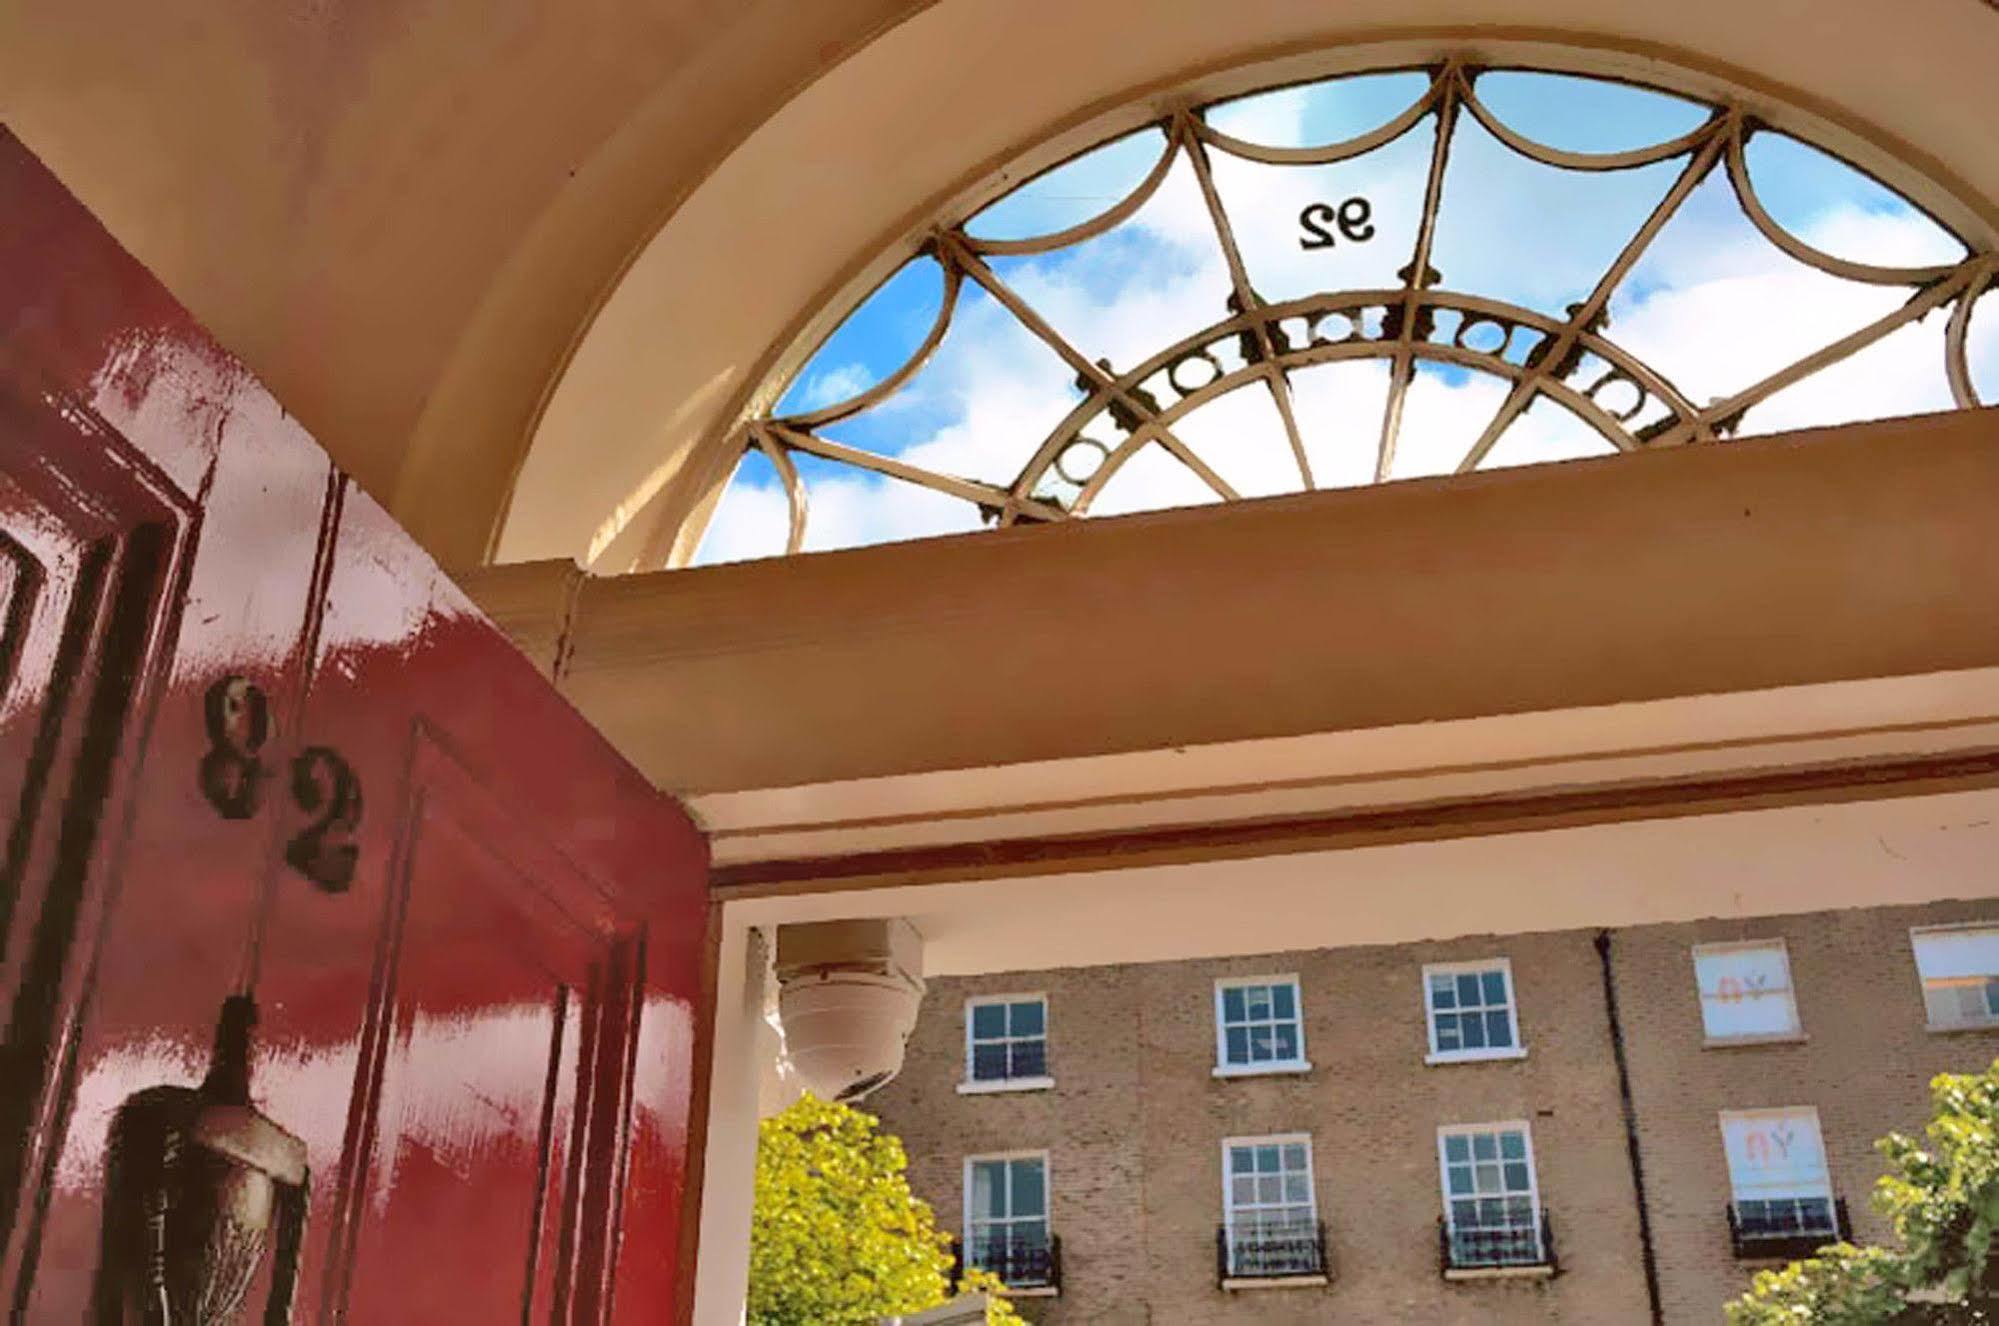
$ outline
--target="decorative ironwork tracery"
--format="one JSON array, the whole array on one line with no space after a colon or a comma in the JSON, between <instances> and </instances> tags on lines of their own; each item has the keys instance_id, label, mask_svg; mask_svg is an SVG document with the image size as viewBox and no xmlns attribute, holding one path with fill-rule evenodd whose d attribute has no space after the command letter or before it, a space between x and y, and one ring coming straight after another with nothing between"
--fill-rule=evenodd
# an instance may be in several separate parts
<instances>
[{"instance_id":1,"label":"decorative ironwork tracery","mask_svg":"<svg viewBox=\"0 0 1999 1326\"><path fill-rule=\"evenodd\" d=\"M1300 370L1349 361L1386 361L1389 376L1376 434L1373 480L1393 478L1409 392L1420 365L1442 365L1497 378L1507 394L1454 467L1461 474L1480 467L1509 428L1541 400L1559 406L1620 452L1722 440L1761 402L1939 310L1945 310L1942 375L1957 408L1981 406L1968 352L1974 306L1999 280L1999 252L1966 244L1957 262L1886 266L1834 255L1800 238L1771 215L1751 176L1745 148L1765 127L1735 106L1714 106L1698 126L1669 140L1633 149L1586 153L1549 146L1514 129L1480 97L1478 69L1455 59L1429 70L1425 91L1400 113L1359 135L1317 146L1270 146L1227 134L1210 122L1210 107L1176 109L1153 126L1164 143L1157 159L1129 192L1090 218L1044 234L1009 239L972 234L979 213L933 231L919 250L941 270L941 295L934 321L901 366L845 399L803 410L760 412L742 425L730 445L768 460L789 504L785 552L805 547L810 514L800 455L923 488L972 505L991 526L1052 522L1085 515L1110 481L1147 448L1157 447L1223 501L1244 495L1175 429L1194 411L1237 390L1261 388L1274 408L1302 491L1319 488L1297 408L1294 377ZM1691 195L1719 171L1753 229L1789 258L1839 280L1908 291L1900 305L1728 395L1698 403L1605 330L1613 294ZM1584 296L1559 318L1514 302L1451 288L1433 260L1452 146L1465 116L1520 158L1563 171L1609 174L1684 159L1676 177ZM1257 291L1214 172L1218 156L1269 166L1326 166L1365 157L1434 119L1435 127L1412 249L1394 287L1329 290L1270 302ZM1229 291L1219 319L1122 370L1085 352L994 269L997 262L1059 253L1102 236L1139 214L1183 161L1191 169L1225 266ZM1073 371L1079 399L1007 482L957 476L831 437L826 430L881 407L916 378L944 342L970 284ZM1308 248L1375 239L1367 211L1341 211L1328 202L1301 242Z\"/></svg>"}]
</instances>

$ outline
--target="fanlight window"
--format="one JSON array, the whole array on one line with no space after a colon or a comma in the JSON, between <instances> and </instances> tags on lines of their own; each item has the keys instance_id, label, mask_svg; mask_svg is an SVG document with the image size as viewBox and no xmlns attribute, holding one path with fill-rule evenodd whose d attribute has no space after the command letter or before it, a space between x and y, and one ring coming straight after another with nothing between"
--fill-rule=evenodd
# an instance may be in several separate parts
<instances>
[{"instance_id":1,"label":"fanlight window","mask_svg":"<svg viewBox=\"0 0 1999 1326\"><path fill-rule=\"evenodd\" d=\"M1978 405L1999 395L1999 297L1989 298L1999 259L1849 165L1727 107L1609 80L1448 63L1438 68L1346 76L1182 110L1043 173L924 241L917 255L857 305L728 442L741 454L696 559L724 560L1719 441L1738 435Z\"/></svg>"}]
</instances>

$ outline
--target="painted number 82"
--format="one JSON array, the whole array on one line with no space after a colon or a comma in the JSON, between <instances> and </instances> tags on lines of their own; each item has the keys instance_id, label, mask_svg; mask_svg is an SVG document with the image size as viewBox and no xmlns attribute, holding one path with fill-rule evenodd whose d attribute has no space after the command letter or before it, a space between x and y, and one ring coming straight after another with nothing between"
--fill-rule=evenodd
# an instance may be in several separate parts
<instances>
[{"instance_id":1,"label":"painted number 82","mask_svg":"<svg viewBox=\"0 0 1999 1326\"><path fill-rule=\"evenodd\" d=\"M1360 243L1371 239L1375 234L1371 203L1365 197L1353 196L1341 201L1337 207L1320 201L1309 204L1299 214L1301 248L1308 250L1334 247L1336 242L1330 226L1349 242Z\"/></svg>"}]
</instances>

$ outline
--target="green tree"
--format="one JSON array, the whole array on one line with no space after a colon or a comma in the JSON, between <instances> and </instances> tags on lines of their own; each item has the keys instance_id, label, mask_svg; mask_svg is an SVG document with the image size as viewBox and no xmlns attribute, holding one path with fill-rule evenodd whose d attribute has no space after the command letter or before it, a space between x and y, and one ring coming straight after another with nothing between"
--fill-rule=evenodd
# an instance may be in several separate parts
<instances>
[{"instance_id":1,"label":"green tree","mask_svg":"<svg viewBox=\"0 0 1999 1326\"><path fill-rule=\"evenodd\" d=\"M1894 1247L1828 1246L1817 1255L1756 1276L1748 1293L1727 1307L1728 1326L1876 1326L1880 1323L1972 1323L1989 1321L1999 1284L1999 1264L1990 1257L1999 1219L1999 1061L1980 1074L1942 1074L1931 1081L1932 1117L1922 1141L1893 1133L1876 1144L1890 1171L1877 1181L1872 1205L1892 1223Z\"/></svg>"},{"instance_id":2,"label":"green tree","mask_svg":"<svg viewBox=\"0 0 1999 1326\"><path fill-rule=\"evenodd\" d=\"M898 1138L879 1131L879 1120L854 1108L808 1096L761 1124L755 1182L747 1315L748 1326L869 1326L882 1316L916 1312L943 1303L949 1295L950 1238L938 1228L931 1208L911 1192L906 1179L906 1156ZM996 1296L986 1318L989 1324L1021 1322L1010 1306ZM993 1278L973 1271L964 1288L998 1290Z\"/></svg>"}]
</instances>

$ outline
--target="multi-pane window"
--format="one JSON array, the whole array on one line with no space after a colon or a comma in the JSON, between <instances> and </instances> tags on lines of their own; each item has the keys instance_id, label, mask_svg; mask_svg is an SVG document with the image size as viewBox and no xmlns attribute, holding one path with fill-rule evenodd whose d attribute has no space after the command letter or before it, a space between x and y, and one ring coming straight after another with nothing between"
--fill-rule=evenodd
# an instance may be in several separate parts
<instances>
[{"instance_id":1,"label":"multi-pane window","mask_svg":"<svg viewBox=\"0 0 1999 1326\"><path fill-rule=\"evenodd\" d=\"M1835 1204L1816 1109L1801 1107L1722 1113L1720 1120L1739 1237L1780 1239L1816 1235L1831 1237L1836 1233Z\"/></svg>"},{"instance_id":2,"label":"multi-pane window","mask_svg":"<svg viewBox=\"0 0 1999 1326\"><path fill-rule=\"evenodd\" d=\"M1427 966L1423 970L1431 1061L1443 1061L1519 1057L1524 1051L1520 1043L1510 967L1505 958L1478 962Z\"/></svg>"},{"instance_id":3,"label":"multi-pane window","mask_svg":"<svg viewBox=\"0 0 1999 1326\"><path fill-rule=\"evenodd\" d=\"M1049 1215L1048 1161L1045 1152L967 1158L966 1165L966 1238L964 1250L966 1265L990 1270L1013 1289L1050 1284L1053 1262Z\"/></svg>"},{"instance_id":4,"label":"multi-pane window","mask_svg":"<svg viewBox=\"0 0 1999 1326\"><path fill-rule=\"evenodd\" d=\"M1774 1039L1797 1036L1801 1030L1789 969L1787 951L1782 940L1702 945L1692 951L1706 1037L1711 1041Z\"/></svg>"},{"instance_id":5,"label":"multi-pane window","mask_svg":"<svg viewBox=\"0 0 1999 1326\"><path fill-rule=\"evenodd\" d=\"M1439 1130L1439 1151L1450 1267L1460 1269L1540 1265L1546 1260L1529 1130L1525 1122L1443 1128Z\"/></svg>"},{"instance_id":6,"label":"multi-pane window","mask_svg":"<svg viewBox=\"0 0 1999 1326\"><path fill-rule=\"evenodd\" d=\"M1934 1030L1999 1025L1999 926L1983 925L1920 929L1911 931L1911 938L1924 995L1929 1026Z\"/></svg>"},{"instance_id":7,"label":"multi-pane window","mask_svg":"<svg viewBox=\"0 0 1999 1326\"><path fill-rule=\"evenodd\" d=\"M967 1081L972 1084L1046 1084L1047 1075L1047 1003L1043 995L990 997L971 1000L967 1006Z\"/></svg>"},{"instance_id":8,"label":"multi-pane window","mask_svg":"<svg viewBox=\"0 0 1999 1326\"><path fill-rule=\"evenodd\" d=\"M1218 980L1216 998L1218 1074L1306 1069L1299 986L1295 976Z\"/></svg>"},{"instance_id":9,"label":"multi-pane window","mask_svg":"<svg viewBox=\"0 0 1999 1326\"><path fill-rule=\"evenodd\" d=\"M1309 1136L1302 1135L1230 1139L1223 1144L1225 1197L1224 1232L1228 1276L1246 1278L1324 1273L1322 1244L1319 1238Z\"/></svg>"}]
</instances>

